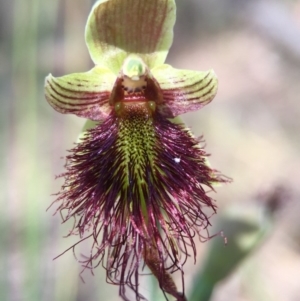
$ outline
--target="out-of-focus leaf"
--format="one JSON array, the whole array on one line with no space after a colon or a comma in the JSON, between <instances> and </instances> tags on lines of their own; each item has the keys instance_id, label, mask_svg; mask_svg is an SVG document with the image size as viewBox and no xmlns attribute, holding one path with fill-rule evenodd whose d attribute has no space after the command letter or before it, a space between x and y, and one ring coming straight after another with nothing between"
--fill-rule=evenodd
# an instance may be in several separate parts
<instances>
[{"instance_id":1,"label":"out-of-focus leaf","mask_svg":"<svg viewBox=\"0 0 300 301\"><path fill-rule=\"evenodd\" d=\"M197 275L192 289L191 296L187 299L190 301L206 301L210 300L214 287L218 282L229 276L242 260L254 250L256 246L262 242L270 232L272 228L272 217L271 213L255 206L250 208L237 206L221 214L217 225L217 229L224 232L227 241L227 245L221 237L215 237L210 243L207 254L201 269Z\"/></svg>"}]
</instances>

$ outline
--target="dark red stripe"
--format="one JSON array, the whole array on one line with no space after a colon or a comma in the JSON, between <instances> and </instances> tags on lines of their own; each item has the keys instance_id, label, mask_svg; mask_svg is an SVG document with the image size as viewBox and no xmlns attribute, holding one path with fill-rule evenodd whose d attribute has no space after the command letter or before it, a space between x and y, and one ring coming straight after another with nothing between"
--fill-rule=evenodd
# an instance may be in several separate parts
<instances>
[{"instance_id":1,"label":"dark red stripe","mask_svg":"<svg viewBox=\"0 0 300 301\"><path fill-rule=\"evenodd\" d=\"M195 94L205 89L210 86L211 83L213 79L211 79L205 86L201 87L197 90L188 91L187 93L186 89L180 90L179 88L177 89L171 89L163 91L163 95L165 99L169 97L182 97ZM193 85L195 84L191 85L188 87L192 87L196 85ZM210 91L212 91L214 87L213 85Z\"/></svg>"},{"instance_id":2,"label":"dark red stripe","mask_svg":"<svg viewBox=\"0 0 300 301\"><path fill-rule=\"evenodd\" d=\"M109 94L109 91L97 92L92 92L94 91L88 92L83 92L85 91L79 92L75 92L74 90L63 87L54 80L55 81L53 81L56 86L57 86L62 90L68 91L74 93L79 93L97 95L100 93L105 93ZM53 84L52 86L50 81L47 81L49 85L53 88ZM73 84L71 84L74 86L77 86ZM96 87L98 86L93 86Z\"/></svg>"},{"instance_id":3,"label":"dark red stripe","mask_svg":"<svg viewBox=\"0 0 300 301\"><path fill-rule=\"evenodd\" d=\"M108 92L96 93L92 93L93 95L92 97L84 96L84 94L87 95L88 92L84 93L82 92L76 92L82 94L80 97L75 97L64 95L66 94L59 93L57 89L55 89L53 85L48 81L48 83L52 91L56 93L59 96L66 99L77 100L94 100L96 101L88 102L83 103L85 104L78 103L78 105L93 104L100 102L98 101L103 101L108 100L109 96L109 94ZM68 89L65 89L58 85L62 90L66 90ZM65 103L67 102L60 101L58 102ZM68 90L70 91L72 91L73 90ZM74 90L73 93L75 93Z\"/></svg>"},{"instance_id":4,"label":"dark red stripe","mask_svg":"<svg viewBox=\"0 0 300 301\"><path fill-rule=\"evenodd\" d=\"M190 88L194 86L196 86L202 83L210 74L209 72L204 78L199 81L193 83L187 86L183 86L175 89L179 89L184 87L184 89ZM180 80L176 81L173 81L174 84L183 83L186 81L184 80ZM207 85L205 87L210 84L213 78L211 78L211 79ZM167 90L171 90L173 89L169 89ZM170 79L174 79L172 78L170 78ZM175 79L175 76L174 78Z\"/></svg>"}]
</instances>

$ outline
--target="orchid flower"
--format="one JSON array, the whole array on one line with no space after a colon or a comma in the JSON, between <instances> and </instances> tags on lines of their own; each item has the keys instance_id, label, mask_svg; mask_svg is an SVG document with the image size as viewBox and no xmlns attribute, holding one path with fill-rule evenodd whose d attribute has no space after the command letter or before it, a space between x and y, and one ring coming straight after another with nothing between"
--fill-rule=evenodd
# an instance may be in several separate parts
<instances>
[{"instance_id":1,"label":"orchid flower","mask_svg":"<svg viewBox=\"0 0 300 301\"><path fill-rule=\"evenodd\" d=\"M67 157L66 171L62 176L66 180L56 201L59 205L57 211L66 212L62 220L76 219L71 233L80 235L80 242L88 238L93 240L91 254L81 262L85 268L93 268L101 263L105 267L108 281L119 285L119 293L123 300L129 300L125 287L132 289L138 301L145 298L139 293L139 276L145 264L157 279L164 294L169 294L181 301L186 300L184 288L179 292L171 276L172 272L179 271L183 279L183 266L188 256L196 256L195 236L203 237L202 231L210 225L207 207L216 212L216 203L208 194L216 183L225 182L229 180L208 165L207 156L201 145L201 139L195 138L184 124L175 120L178 115L199 109L210 102L217 93L217 78L213 70L203 72L177 69L164 63L173 38L176 8L174 0L99 0L93 7L88 19L85 33L86 43L95 67L86 73L77 73L59 77L47 76L45 83L45 96L50 105L60 113L72 114L99 122L96 126L88 130Z\"/></svg>"}]
</instances>

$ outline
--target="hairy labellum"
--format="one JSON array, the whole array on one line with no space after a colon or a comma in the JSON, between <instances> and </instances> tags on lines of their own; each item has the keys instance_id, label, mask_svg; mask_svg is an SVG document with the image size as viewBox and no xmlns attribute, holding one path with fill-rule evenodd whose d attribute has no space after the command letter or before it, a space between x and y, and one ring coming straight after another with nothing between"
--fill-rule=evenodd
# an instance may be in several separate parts
<instances>
[{"instance_id":1,"label":"hairy labellum","mask_svg":"<svg viewBox=\"0 0 300 301\"><path fill-rule=\"evenodd\" d=\"M206 163L206 154L199 146L199 141L181 124L175 124L160 115L155 108L155 103L151 101L118 103L108 118L104 122L88 132L82 142L75 147L67 158L64 189L59 197L62 202L59 209L68 209L66 220L74 216L76 220L74 228L82 238L91 227L94 240L92 256L85 261L86 266L92 267L94 262L102 262L107 270L107 277L111 282L120 284L121 295L125 296L125 285L137 292L139 263L143 258L158 280L163 290L174 295L178 294L173 288L169 289L163 279L164 270L171 272L180 269L188 254L187 246L192 246L194 256L196 252L193 237L209 224L208 218L203 211L204 207L216 208L212 199L207 196L204 186L211 188L212 183L225 181L216 172L210 169ZM157 265L157 256L161 261L161 268L154 270ZM156 251L155 257L148 252L152 248Z\"/></svg>"}]
</instances>

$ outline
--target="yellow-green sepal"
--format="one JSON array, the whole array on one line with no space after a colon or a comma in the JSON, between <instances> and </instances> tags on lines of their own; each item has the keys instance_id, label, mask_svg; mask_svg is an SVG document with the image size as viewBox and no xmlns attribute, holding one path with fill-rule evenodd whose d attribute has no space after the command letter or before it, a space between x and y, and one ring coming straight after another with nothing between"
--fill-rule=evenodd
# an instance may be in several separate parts
<instances>
[{"instance_id":1,"label":"yellow-green sepal","mask_svg":"<svg viewBox=\"0 0 300 301\"><path fill-rule=\"evenodd\" d=\"M85 37L90 54L95 64L107 67L117 75L126 57L130 54L138 54L144 61L149 68L163 64L173 40L173 28L176 16L175 0L99 0L93 7L86 24Z\"/></svg>"},{"instance_id":2,"label":"yellow-green sepal","mask_svg":"<svg viewBox=\"0 0 300 301\"><path fill-rule=\"evenodd\" d=\"M115 80L115 75L110 70L97 66L90 71L83 73L76 73L60 77L53 77L50 73L45 80L45 96L50 105L57 111L65 114L70 113L93 120L101 120L107 116L111 109L108 103L109 96Z\"/></svg>"},{"instance_id":3,"label":"yellow-green sepal","mask_svg":"<svg viewBox=\"0 0 300 301\"><path fill-rule=\"evenodd\" d=\"M194 111L199 109L210 102L216 95L218 87L218 80L216 75L213 70L203 71L197 71L177 69L165 64L160 66L153 68L151 72L161 88L164 101L163 105L160 106L160 110L166 117L171 118L187 112Z\"/></svg>"}]
</instances>

